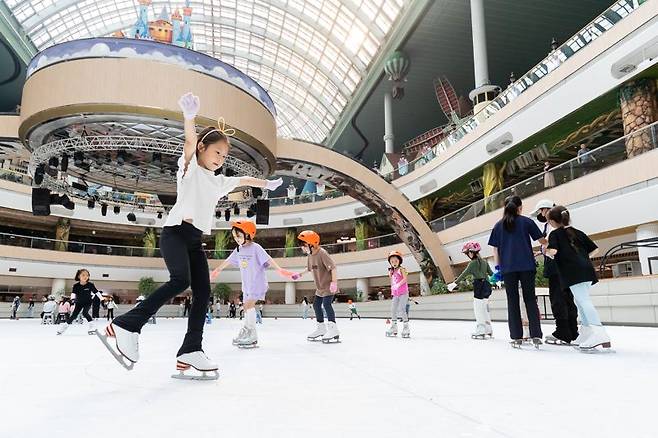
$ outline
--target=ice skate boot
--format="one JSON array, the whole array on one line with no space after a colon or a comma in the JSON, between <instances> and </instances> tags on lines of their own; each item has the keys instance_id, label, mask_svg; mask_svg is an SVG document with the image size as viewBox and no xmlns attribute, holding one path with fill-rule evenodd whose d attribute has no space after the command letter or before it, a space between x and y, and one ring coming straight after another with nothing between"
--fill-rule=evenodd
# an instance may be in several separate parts
<instances>
[{"instance_id":1,"label":"ice skate boot","mask_svg":"<svg viewBox=\"0 0 658 438\"><path fill-rule=\"evenodd\" d=\"M571 343L558 338L552 335L548 335L545 339L545 343L551 345L569 346Z\"/></svg>"},{"instance_id":2,"label":"ice skate boot","mask_svg":"<svg viewBox=\"0 0 658 438\"><path fill-rule=\"evenodd\" d=\"M331 343L340 343L339 336L340 334L338 330L335 322L327 322L328 328L322 339L322 342L326 344Z\"/></svg>"},{"instance_id":3,"label":"ice skate boot","mask_svg":"<svg viewBox=\"0 0 658 438\"><path fill-rule=\"evenodd\" d=\"M134 365L139 359L139 333L134 332L130 332L112 323L110 323L105 329L104 333L100 333L97 329L95 333L104 345L113 356L122 366L128 370L132 370ZM109 343L109 338L115 338L114 347Z\"/></svg>"},{"instance_id":4,"label":"ice skate boot","mask_svg":"<svg viewBox=\"0 0 658 438\"><path fill-rule=\"evenodd\" d=\"M69 325L70 324L64 323L63 324L62 323L58 329L57 329L56 333L57 335L61 335L68 329Z\"/></svg>"},{"instance_id":5,"label":"ice skate boot","mask_svg":"<svg viewBox=\"0 0 658 438\"><path fill-rule=\"evenodd\" d=\"M534 338L531 338L532 345L537 349L539 349L542 344L543 344L542 339L537 337L532 337Z\"/></svg>"},{"instance_id":6,"label":"ice skate boot","mask_svg":"<svg viewBox=\"0 0 658 438\"><path fill-rule=\"evenodd\" d=\"M244 349L255 348L259 347L257 345L258 340L257 337L257 331L253 328L247 328L244 336L238 339L237 347Z\"/></svg>"},{"instance_id":7,"label":"ice skate boot","mask_svg":"<svg viewBox=\"0 0 658 438\"><path fill-rule=\"evenodd\" d=\"M601 351L611 352L611 344L610 339L604 327L602 326L589 326L591 333L586 340L579 344L579 350L582 352L598 352L597 347L601 347Z\"/></svg>"},{"instance_id":8,"label":"ice skate boot","mask_svg":"<svg viewBox=\"0 0 658 438\"><path fill-rule=\"evenodd\" d=\"M210 361L203 351L194 351L196 352L186 353L178 356L176 366L179 373L171 376L172 378L186 380L217 380L219 376L218 370L218 366ZM185 372L191 369L191 368L202 373L203 374L186 374Z\"/></svg>"},{"instance_id":9,"label":"ice skate boot","mask_svg":"<svg viewBox=\"0 0 658 438\"><path fill-rule=\"evenodd\" d=\"M397 321L392 321L390 326L386 332L386 336L389 337L393 337L397 336L398 332Z\"/></svg>"},{"instance_id":10,"label":"ice skate boot","mask_svg":"<svg viewBox=\"0 0 658 438\"><path fill-rule=\"evenodd\" d=\"M316 328L312 333L307 336L307 340L310 341L321 341L323 337L327 331L327 329L324 323L325 322L318 322Z\"/></svg>"},{"instance_id":11,"label":"ice skate boot","mask_svg":"<svg viewBox=\"0 0 658 438\"><path fill-rule=\"evenodd\" d=\"M486 337L486 325L482 324L478 324L476 327L476 331L472 333L471 337L474 339L484 340Z\"/></svg>"},{"instance_id":12,"label":"ice skate boot","mask_svg":"<svg viewBox=\"0 0 658 438\"><path fill-rule=\"evenodd\" d=\"M232 344L237 346L240 340L241 339L246 336L247 332L247 328L246 326L242 326L238 334L234 339L233 337Z\"/></svg>"},{"instance_id":13,"label":"ice skate boot","mask_svg":"<svg viewBox=\"0 0 658 438\"><path fill-rule=\"evenodd\" d=\"M88 324L88 329L87 331L89 335L95 335L97 330L93 321L89 321Z\"/></svg>"},{"instance_id":14,"label":"ice skate boot","mask_svg":"<svg viewBox=\"0 0 658 438\"><path fill-rule=\"evenodd\" d=\"M512 348L520 349L522 348L523 340L524 339L514 339L510 341L510 346L511 344Z\"/></svg>"},{"instance_id":15,"label":"ice skate boot","mask_svg":"<svg viewBox=\"0 0 658 438\"><path fill-rule=\"evenodd\" d=\"M590 337L592 333L592 330L590 326L584 326L584 325L580 327L578 337L573 341L571 343L572 346L578 346L582 343L586 341L588 337Z\"/></svg>"},{"instance_id":16,"label":"ice skate boot","mask_svg":"<svg viewBox=\"0 0 658 438\"><path fill-rule=\"evenodd\" d=\"M410 334L409 323L404 321L403 328L401 335L402 338L410 338Z\"/></svg>"}]
</instances>

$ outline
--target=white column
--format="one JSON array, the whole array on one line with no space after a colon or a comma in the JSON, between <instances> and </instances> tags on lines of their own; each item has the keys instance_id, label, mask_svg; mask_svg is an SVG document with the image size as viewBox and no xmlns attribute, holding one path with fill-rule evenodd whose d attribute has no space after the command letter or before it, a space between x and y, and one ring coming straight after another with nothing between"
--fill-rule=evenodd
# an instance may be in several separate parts
<instances>
[{"instance_id":1,"label":"white column","mask_svg":"<svg viewBox=\"0 0 658 438\"><path fill-rule=\"evenodd\" d=\"M420 290L421 296L427 296L431 294L430 290L430 286L425 275L424 275L422 271L420 273Z\"/></svg>"},{"instance_id":2,"label":"white column","mask_svg":"<svg viewBox=\"0 0 658 438\"><path fill-rule=\"evenodd\" d=\"M487 52L486 41L486 35L484 9L484 0L470 0L473 48L475 87L476 89L484 85L489 85Z\"/></svg>"},{"instance_id":3,"label":"white column","mask_svg":"<svg viewBox=\"0 0 658 438\"><path fill-rule=\"evenodd\" d=\"M642 273L644 275L649 275L650 273L648 257L658 257L658 248L640 248L638 250L638 254L641 265ZM658 237L658 222L656 222L638 226L636 230L636 238L639 240ZM658 260L653 260L651 264L653 268L653 275L658 274Z\"/></svg>"},{"instance_id":4,"label":"white column","mask_svg":"<svg viewBox=\"0 0 658 438\"><path fill-rule=\"evenodd\" d=\"M367 297L369 292L369 279L367 278L357 278L356 283L356 287L357 293L361 292L361 295L359 301L367 301Z\"/></svg>"},{"instance_id":5,"label":"white column","mask_svg":"<svg viewBox=\"0 0 658 438\"><path fill-rule=\"evenodd\" d=\"M285 285L285 304L295 304L296 302L296 284L293 282L286 282Z\"/></svg>"},{"instance_id":6,"label":"white column","mask_svg":"<svg viewBox=\"0 0 658 438\"><path fill-rule=\"evenodd\" d=\"M385 134L383 138L385 142L385 153L394 153L394 140L393 125L392 102L392 97L390 92L386 92L384 98L384 105L385 127ZM397 163L392 163L395 165Z\"/></svg>"},{"instance_id":7,"label":"white column","mask_svg":"<svg viewBox=\"0 0 658 438\"><path fill-rule=\"evenodd\" d=\"M65 291L66 284L66 280L62 279L53 279L52 281L51 290L51 294L58 298L64 294L66 294L66 289Z\"/></svg>"}]
</instances>

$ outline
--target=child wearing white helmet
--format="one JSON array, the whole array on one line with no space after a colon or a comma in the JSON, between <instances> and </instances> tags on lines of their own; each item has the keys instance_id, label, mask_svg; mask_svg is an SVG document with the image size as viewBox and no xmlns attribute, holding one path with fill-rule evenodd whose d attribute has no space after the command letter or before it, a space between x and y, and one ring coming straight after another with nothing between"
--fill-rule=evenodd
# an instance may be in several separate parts
<instances>
[{"instance_id":1,"label":"child wearing white helmet","mask_svg":"<svg viewBox=\"0 0 658 438\"><path fill-rule=\"evenodd\" d=\"M488 277L493 274L490 265L478 255L482 248L478 242L468 242L462 247L462 252L471 260L467 267L456 280L448 285L448 289L451 291L457 287L457 284L469 275L473 276L474 297L473 304L476 323L476 330L472 335L472 339L485 339L487 336L492 337L492 329L491 320L488 309L488 299L492 292Z\"/></svg>"}]
</instances>

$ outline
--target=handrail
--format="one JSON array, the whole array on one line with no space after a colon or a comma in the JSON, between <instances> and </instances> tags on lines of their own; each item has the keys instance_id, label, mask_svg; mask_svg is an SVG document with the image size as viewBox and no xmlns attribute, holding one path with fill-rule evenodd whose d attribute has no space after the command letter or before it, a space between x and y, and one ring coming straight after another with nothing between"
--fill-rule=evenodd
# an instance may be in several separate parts
<instances>
[{"instance_id":1,"label":"handrail","mask_svg":"<svg viewBox=\"0 0 658 438\"><path fill-rule=\"evenodd\" d=\"M635 138L646 132L651 132L652 149L658 148L658 121L650 125L611 141L587 153L560 164L548 170L530 177L518 183L497 192L441 217L431 221L430 225L433 231L440 231L462 222L465 218L468 220L489 212L486 207L494 205L503 201L505 197L514 194L524 197L530 196L552 187L568 182L590 173L594 170L598 170L628 159L626 155L626 140L631 137ZM583 162L585 157L590 157L598 164L584 166ZM547 182L551 178L546 176L552 176L553 180L551 187L547 187ZM469 210L473 212L473 216L466 216ZM555 178L561 175L562 179Z\"/></svg>"}]
</instances>

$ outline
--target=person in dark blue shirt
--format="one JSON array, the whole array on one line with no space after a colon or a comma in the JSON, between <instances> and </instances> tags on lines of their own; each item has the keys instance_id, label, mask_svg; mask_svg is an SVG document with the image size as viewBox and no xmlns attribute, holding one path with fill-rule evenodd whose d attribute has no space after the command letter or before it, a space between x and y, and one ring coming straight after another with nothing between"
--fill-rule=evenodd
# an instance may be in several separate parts
<instances>
[{"instance_id":1,"label":"person in dark blue shirt","mask_svg":"<svg viewBox=\"0 0 658 438\"><path fill-rule=\"evenodd\" d=\"M542 334L538 309L535 293L535 285L536 265L531 241L538 241L543 245L548 244L542 232L534 221L522 215L522 200L517 196L510 196L505 201L504 216L494 227L491 233L488 244L493 247L494 258L496 263L496 270L500 272L505 283L508 305L508 323L513 346L518 346L522 340L523 333L520 309L518 285L520 281L529 322L530 334L536 347L542 343Z\"/></svg>"}]
</instances>

